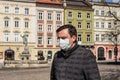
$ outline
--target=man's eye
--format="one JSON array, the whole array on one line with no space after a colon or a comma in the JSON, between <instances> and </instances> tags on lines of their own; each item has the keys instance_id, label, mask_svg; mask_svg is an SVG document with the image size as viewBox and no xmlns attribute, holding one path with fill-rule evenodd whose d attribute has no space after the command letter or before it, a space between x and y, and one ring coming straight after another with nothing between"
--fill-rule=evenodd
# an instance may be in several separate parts
<instances>
[{"instance_id":1,"label":"man's eye","mask_svg":"<svg viewBox=\"0 0 120 80\"><path fill-rule=\"evenodd\" d=\"M56 39L66 39L66 37L59 37Z\"/></svg>"},{"instance_id":2,"label":"man's eye","mask_svg":"<svg viewBox=\"0 0 120 80\"><path fill-rule=\"evenodd\" d=\"M61 39L66 39L66 37L61 37Z\"/></svg>"}]
</instances>

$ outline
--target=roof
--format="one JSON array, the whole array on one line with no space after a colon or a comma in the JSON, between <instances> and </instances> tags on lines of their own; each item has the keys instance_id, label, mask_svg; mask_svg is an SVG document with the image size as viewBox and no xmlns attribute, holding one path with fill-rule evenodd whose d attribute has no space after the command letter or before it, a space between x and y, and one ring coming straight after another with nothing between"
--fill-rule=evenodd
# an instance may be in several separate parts
<instances>
[{"instance_id":1,"label":"roof","mask_svg":"<svg viewBox=\"0 0 120 80\"><path fill-rule=\"evenodd\" d=\"M63 3L59 0L36 0L36 2L40 3L53 4L61 4Z\"/></svg>"},{"instance_id":2,"label":"roof","mask_svg":"<svg viewBox=\"0 0 120 80\"><path fill-rule=\"evenodd\" d=\"M82 0L73 0L75 1L71 0L66 0L66 5L69 6L84 7L87 7L92 8L92 5L86 1Z\"/></svg>"}]
</instances>

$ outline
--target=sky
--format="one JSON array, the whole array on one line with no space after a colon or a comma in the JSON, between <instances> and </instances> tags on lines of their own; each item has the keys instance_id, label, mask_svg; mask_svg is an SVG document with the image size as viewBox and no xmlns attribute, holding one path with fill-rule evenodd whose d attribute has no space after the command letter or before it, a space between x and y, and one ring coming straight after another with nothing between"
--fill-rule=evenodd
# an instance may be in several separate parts
<instances>
[{"instance_id":1,"label":"sky","mask_svg":"<svg viewBox=\"0 0 120 80\"><path fill-rule=\"evenodd\" d=\"M115 2L116 3L120 1L120 0L105 0L105 2ZM97 2L100 0L93 0Z\"/></svg>"},{"instance_id":2,"label":"sky","mask_svg":"<svg viewBox=\"0 0 120 80\"><path fill-rule=\"evenodd\" d=\"M120 0L112 0L112 2L119 2Z\"/></svg>"}]
</instances>

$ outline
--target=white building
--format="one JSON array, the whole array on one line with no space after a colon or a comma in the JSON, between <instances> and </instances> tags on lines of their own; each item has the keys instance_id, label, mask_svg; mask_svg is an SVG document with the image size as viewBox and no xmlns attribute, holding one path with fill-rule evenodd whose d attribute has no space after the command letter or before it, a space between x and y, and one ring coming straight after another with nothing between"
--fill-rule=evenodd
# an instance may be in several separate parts
<instances>
[{"instance_id":1,"label":"white building","mask_svg":"<svg viewBox=\"0 0 120 80\"><path fill-rule=\"evenodd\" d=\"M114 50L114 44L115 43L111 42L112 37L113 38L112 34L111 36L106 34L110 33L112 30L113 32L114 27L116 26L120 26L117 22L117 24L115 24L115 20L117 20L108 12L111 11L119 20L120 18L120 7L118 3L112 3L96 2L92 2L94 11L94 42L95 40L94 52L96 55L98 60L113 60L115 59ZM117 57L119 60L120 56L120 51L118 51L118 55ZM120 48L119 43L118 41L117 45L118 43L118 49Z\"/></svg>"},{"instance_id":2,"label":"white building","mask_svg":"<svg viewBox=\"0 0 120 80\"><path fill-rule=\"evenodd\" d=\"M26 34L28 38L28 43L31 57L29 58L32 59L33 51L32 49L34 49L36 40L36 19L35 8L36 10L35 6L36 6L33 0L0 0L0 59L1 61L10 60L23 60L23 57L20 56L22 53L24 49L23 41L21 35L22 35ZM12 53L11 54L7 54L7 51L12 51Z\"/></svg>"}]
</instances>

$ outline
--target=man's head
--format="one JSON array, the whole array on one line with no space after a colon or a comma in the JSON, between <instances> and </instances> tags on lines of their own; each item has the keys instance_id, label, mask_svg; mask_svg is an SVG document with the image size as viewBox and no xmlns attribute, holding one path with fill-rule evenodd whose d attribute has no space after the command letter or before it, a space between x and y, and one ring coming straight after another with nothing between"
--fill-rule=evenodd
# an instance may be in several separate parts
<instances>
[{"instance_id":1,"label":"man's head","mask_svg":"<svg viewBox=\"0 0 120 80\"><path fill-rule=\"evenodd\" d=\"M58 37L61 49L68 50L68 49L73 47L77 41L77 32L75 27L71 25L64 25L60 27L56 30L57 34L57 38Z\"/></svg>"}]
</instances>

